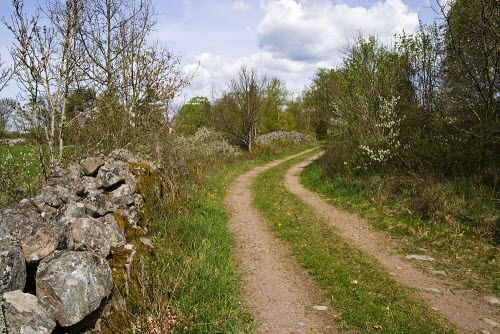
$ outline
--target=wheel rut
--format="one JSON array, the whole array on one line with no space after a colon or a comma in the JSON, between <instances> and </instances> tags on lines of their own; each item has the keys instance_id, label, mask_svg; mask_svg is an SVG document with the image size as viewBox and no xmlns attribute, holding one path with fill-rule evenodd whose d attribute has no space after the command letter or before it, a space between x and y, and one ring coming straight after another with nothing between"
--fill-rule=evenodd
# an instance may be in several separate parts
<instances>
[{"instance_id":1,"label":"wheel rut","mask_svg":"<svg viewBox=\"0 0 500 334\"><path fill-rule=\"evenodd\" d=\"M355 215L335 208L318 194L308 190L300 182L299 175L304 168L321 155L317 154L295 165L286 172L285 179L285 185L288 191L294 194L311 207L320 219L324 219L327 223L335 228L337 233L349 243L378 261L397 281L415 290L415 297L423 300L434 310L439 312L462 332L467 333L500 333L498 325L500 321L500 308L496 305L491 305L484 301L483 296L479 296L477 292L456 288L458 285L447 279L442 279L429 275L414 267L411 262L397 253L395 245L387 233L375 230L368 222Z\"/></svg>"},{"instance_id":2,"label":"wheel rut","mask_svg":"<svg viewBox=\"0 0 500 334\"><path fill-rule=\"evenodd\" d=\"M237 262L242 274L242 293L244 304L255 319L257 333L287 334L294 333L338 333L335 324L333 314L329 311L316 311L313 306L325 303L325 297L305 270L297 264L287 246L273 236L264 217L252 206L253 200L251 185L257 175L288 160L312 151L308 150L299 154L275 161L254 169L237 177L230 187L226 196L225 203L226 207L230 213L229 226L235 237Z\"/></svg>"}]
</instances>

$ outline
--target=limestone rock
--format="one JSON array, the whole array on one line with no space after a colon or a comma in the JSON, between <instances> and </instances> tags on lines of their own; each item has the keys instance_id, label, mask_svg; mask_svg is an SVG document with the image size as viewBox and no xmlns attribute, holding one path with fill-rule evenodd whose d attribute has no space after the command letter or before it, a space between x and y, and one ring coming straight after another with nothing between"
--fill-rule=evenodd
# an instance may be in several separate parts
<instances>
[{"instance_id":1,"label":"limestone rock","mask_svg":"<svg viewBox=\"0 0 500 334\"><path fill-rule=\"evenodd\" d=\"M140 237L139 240L139 241L151 251L152 251L156 248L155 247L153 243L150 239L144 237Z\"/></svg>"},{"instance_id":2,"label":"limestone rock","mask_svg":"<svg viewBox=\"0 0 500 334\"><path fill-rule=\"evenodd\" d=\"M446 274L447 273L443 270L428 269L428 271L427 271L430 275L441 276L445 276Z\"/></svg>"},{"instance_id":3,"label":"limestone rock","mask_svg":"<svg viewBox=\"0 0 500 334\"><path fill-rule=\"evenodd\" d=\"M110 195L112 199L112 201L123 208L127 207L129 205L134 204L135 200L136 187L132 184L123 184L118 188L110 193Z\"/></svg>"},{"instance_id":4,"label":"limestone rock","mask_svg":"<svg viewBox=\"0 0 500 334\"><path fill-rule=\"evenodd\" d=\"M433 258L429 256L425 255L409 254L411 255L406 255L406 257L405 258L410 260L425 261L434 261L434 258Z\"/></svg>"},{"instance_id":5,"label":"limestone rock","mask_svg":"<svg viewBox=\"0 0 500 334\"><path fill-rule=\"evenodd\" d=\"M103 222L97 219L89 217L79 218L74 220L70 225L67 238L70 249L77 250L85 250L94 251L104 257L105 257L109 254L111 247L111 241L109 237L105 226Z\"/></svg>"},{"instance_id":6,"label":"limestone rock","mask_svg":"<svg viewBox=\"0 0 500 334\"><path fill-rule=\"evenodd\" d=\"M41 304L36 296L17 290L10 292L3 293L4 305L4 311L7 330L9 334L50 334L55 327L55 322L49 311Z\"/></svg>"},{"instance_id":7,"label":"limestone rock","mask_svg":"<svg viewBox=\"0 0 500 334\"><path fill-rule=\"evenodd\" d=\"M99 307L102 300L110 295L113 285L111 271L107 261L92 251L62 251L55 253L41 262L36 273L37 297L50 311L61 326L70 326L79 322Z\"/></svg>"},{"instance_id":8,"label":"limestone rock","mask_svg":"<svg viewBox=\"0 0 500 334\"><path fill-rule=\"evenodd\" d=\"M7 210L0 212L0 231L5 231L18 239L21 245L25 258L28 263L36 263L56 250L64 246L64 237L65 225L53 219L46 219L43 214L38 213L35 208L25 204L18 204Z\"/></svg>"},{"instance_id":9,"label":"limestone rock","mask_svg":"<svg viewBox=\"0 0 500 334\"><path fill-rule=\"evenodd\" d=\"M423 287L422 289L421 287L421 291L429 293L432 293L441 294L441 291L439 289L427 287Z\"/></svg>"},{"instance_id":10,"label":"limestone rock","mask_svg":"<svg viewBox=\"0 0 500 334\"><path fill-rule=\"evenodd\" d=\"M133 154L129 151L125 149L117 149L113 151L112 151L109 156L110 158L127 162L135 161L135 159L134 154Z\"/></svg>"},{"instance_id":11,"label":"limestone rock","mask_svg":"<svg viewBox=\"0 0 500 334\"><path fill-rule=\"evenodd\" d=\"M80 202L70 202L65 208L62 214L61 220L66 221L72 221L73 219L82 218L88 216L86 208L84 203Z\"/></svg>"},{"instance_id":12,"label":"limestone rock","mask_svg":"<svg viewBox=\"0 0 500 334\"><path fill-rule=\"evenodd\" d=\"M106 236L110 242L112 247L118 247L123 246L127 243L124 232L118 225L113 215L109 214L105 216L98 219L103 225Z\"/></svg>"},{"instance_id":13,"label":"limestone rock","mask_svg":"<svg viewBox=\"0 0 500 334\"><path fill-rule=\"evenodd\" d=\"M100 180L104 189L108 189L126 182L128 183L132 183L134 178L128 168L128 164L124 162L120 161L115 161L106 164L99 169L97 176Z\"/></svg>"},{"instance_id":14,"label":"limestone rock","mask_svg":"<svg viewBox=\"0 0 500 334\"><path fill-rule=\"evenodd\" d=\"M321 305L314 305L313 308L314 310L321 311L325 311L329 308L327 306Z\"/></svg>"},{"instance_id":15,"label":"limestone rock","mask_svg":"<svg viewBox=\"0 0 500 334\"><path fill-rule=\"evenodd\" d=\"M13 237L9 235L2 235L0 238L0 294L8 291L23 290L26 282L26 268L25 261L21 247L18 241Z\"/></svg>"},{"instance_id":16,"label":"limestone rock","mask_svg":"<svg viewBox=\"0 0 500 334\"><path fill-rule=\"evenodd\" d=\"M70 184L76 181L84 175L82 168L79 164L74 164L63 168L57 167L59 168L54 169L48 181L48 185L58 185Z\"/></svg>"},{"instance_id":17,"label":"limestone rock","mask_svg":"<svg viewBox=\"0 0 500 334\"><path fill-rule=\"evenodd\" d=\"M103 166L105 162L102 158L94 157L89 157L91 158L84 159L81 163L82 169L85 175L89 176L94 175L96 174L99 168Z\"/></svg>"}]
</instances>

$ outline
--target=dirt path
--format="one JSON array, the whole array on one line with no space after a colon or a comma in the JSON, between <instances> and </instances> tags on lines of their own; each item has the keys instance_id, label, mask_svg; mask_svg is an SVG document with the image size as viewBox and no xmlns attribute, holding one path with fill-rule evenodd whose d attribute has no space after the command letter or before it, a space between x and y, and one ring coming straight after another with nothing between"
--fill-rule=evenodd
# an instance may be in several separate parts
<instances>
[{"instance_id":1,"label":"dirt path","mask_svg":"<svg viewBox=\"0 0 500 334\"><path fill-rule=\"evenodd\" d=\"M316 214L337 229L339 235L352 245L374 258L401 283L415 289L415 294L426 302L431 307L439 312L463 332L470 333L500 333L499 323L500 307L496 305L488 304L483 298L472 291L455 288L456 285L445 278L440 278L427 274L412 266L410 261L397 254L388 234L373 229L369 223L353 214L347 213L332 206L318 194L305 189L299 182L299 173L318 156L314 156L290 168L285 177L285 185L288 190L298 196L315 210Z\"/></svg>"},{"instance_id":2,"label":"dirt path","mask_svg":"<svg viewBox=\"0 0 500 334\"><path fill-rule=\"evenodd\" d=\"M253 197L250 187L253 181L258 174L295 156L282 159L254 169L238 177L231 185L225 200L226 207L231 214L229 225L236 238L238 263L243 276L243 282L242 291L245 304L255 319L257 333L283 334L298 333L336 333L332 315L329 310L325 311L319 311L312 308L316 305L323 305L324 297L306 272L300 268L285 245L273 237L267 226L267 222L257 210L252 207Z\"/></svg>"}]
</instances>

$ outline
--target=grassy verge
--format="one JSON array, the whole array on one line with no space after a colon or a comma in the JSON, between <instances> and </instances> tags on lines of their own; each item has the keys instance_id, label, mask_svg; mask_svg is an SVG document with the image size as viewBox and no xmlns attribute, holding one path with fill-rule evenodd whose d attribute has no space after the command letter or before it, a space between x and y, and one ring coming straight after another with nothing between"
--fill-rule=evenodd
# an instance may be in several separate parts
<instances>
[{"instance_id":1,"label":"grassy verge","mask_svg":"<svg viewBox=\"0 0 500 334\"><path fill-rule=\"evenodd\" d=\"M284 174L290 166L303 158L297 158L259 175L253 186L256 196L255 204L264 214L270 222L272 231L281 239L288 243L300 264L310 273L325 292L338 316L337 320L344 327L365 333L375 332L390 333L445 333L454 332L453 328L433 312L424 304L413 297L411 290L400 285L375 262L347 244L324 222L317 219L313 211L299 199L284 188L283 182Z\"/></svg>"},{"instance_id":2,"label":"grassy verge","mask_svg":"<svg viewBox=\"0 0 500 334\"><path fill-rule=\"evenodd\" d=\"M150 226L148 235L154 242L156 249L154 256L150 256L143 252L138 256L144 259L144 269L141 273L141 266L135 266L137 282L135 288L137 292L132 292L127 300L129 314L127 319L115 319L113 323L108 324L110 332L131 332L129 321L136 333L252 333L252 319L240 306L239 277L233 257L233 240L227 228L228 217L224 209L224 199L227 188L233 178L242 172L268 161L301 151L310 146L305 145L276 152L271 150L244 156L241 160L212 173L203 185L193 185L190 194L190 199L183 203L179 203L169 212L162 212L154 201L146 203L149 214Z\"/></svg>"},{"instance_id":3,"label":"grassy verge","mask_svg":"<svg viewBox=\"0 0 500 334\"><path fill-rule=\"evenodd\" d=\"M500 294L500 272L497 267L500 262L500 249L496 243L485 238L480 238L473 226L485 226L484 222L491 221L494 230L500 228L500 207L492 201L476 201L480 190L455 184L432 185L434 190L417 191L413 184L393 190L388 179L377 176L326 178L320 163L315 162L302 173L302 183L310 189L323 194L331 204L364 217L377 229L386 231L400 241L400 253L425 253L436 258L435 269L443 269L457 281L482 292ZM469 226L463 223L458 223L454 217L460 217L471 222ZM427 217L422 214L422 206L429 212L436 212ZM450 210L445 208L455 208L456 214L444 213ZM482 220L481 224L472 224L476 220Z\"/></svg>"}]
</instances>

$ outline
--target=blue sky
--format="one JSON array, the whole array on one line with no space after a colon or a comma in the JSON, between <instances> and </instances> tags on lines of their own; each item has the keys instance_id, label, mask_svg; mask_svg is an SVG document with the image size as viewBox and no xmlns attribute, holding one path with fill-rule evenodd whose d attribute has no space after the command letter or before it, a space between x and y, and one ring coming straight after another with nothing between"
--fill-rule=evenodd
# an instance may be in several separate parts
<instances>
[{"instance_id":1,"label":"blue sky","mask_svg":"<svg viewBox=\"0 0 500 334\"><path fill-rule=\"evenodd\" d=\"M154 0L158 14L158 26L152 38L168 44L174 52L182 57L186 71L197 71L191 86L184 92L183 100L195 95L210 96L211 88L222 89L229 77L235 74L239 67L245 64L254 67L268 76L277 76L285 81L291 91L298 93L307 85L318 67L331 67L339 65L343 49L350 38L359 33L376 34L388 42L395 32L411 32L418 26L418 21L429 22L437 16L429 6L429 0L160 0ZM0 55L8 62L8 48L12 39L3 24L0 28ZM7 18L11 9L9 0L0 0L0 16ZM1 93L0 97L16 95L17 89L14 83ZM27 7L35 6L34 0L25 0Z\"/></svg>"}]
</instances>

